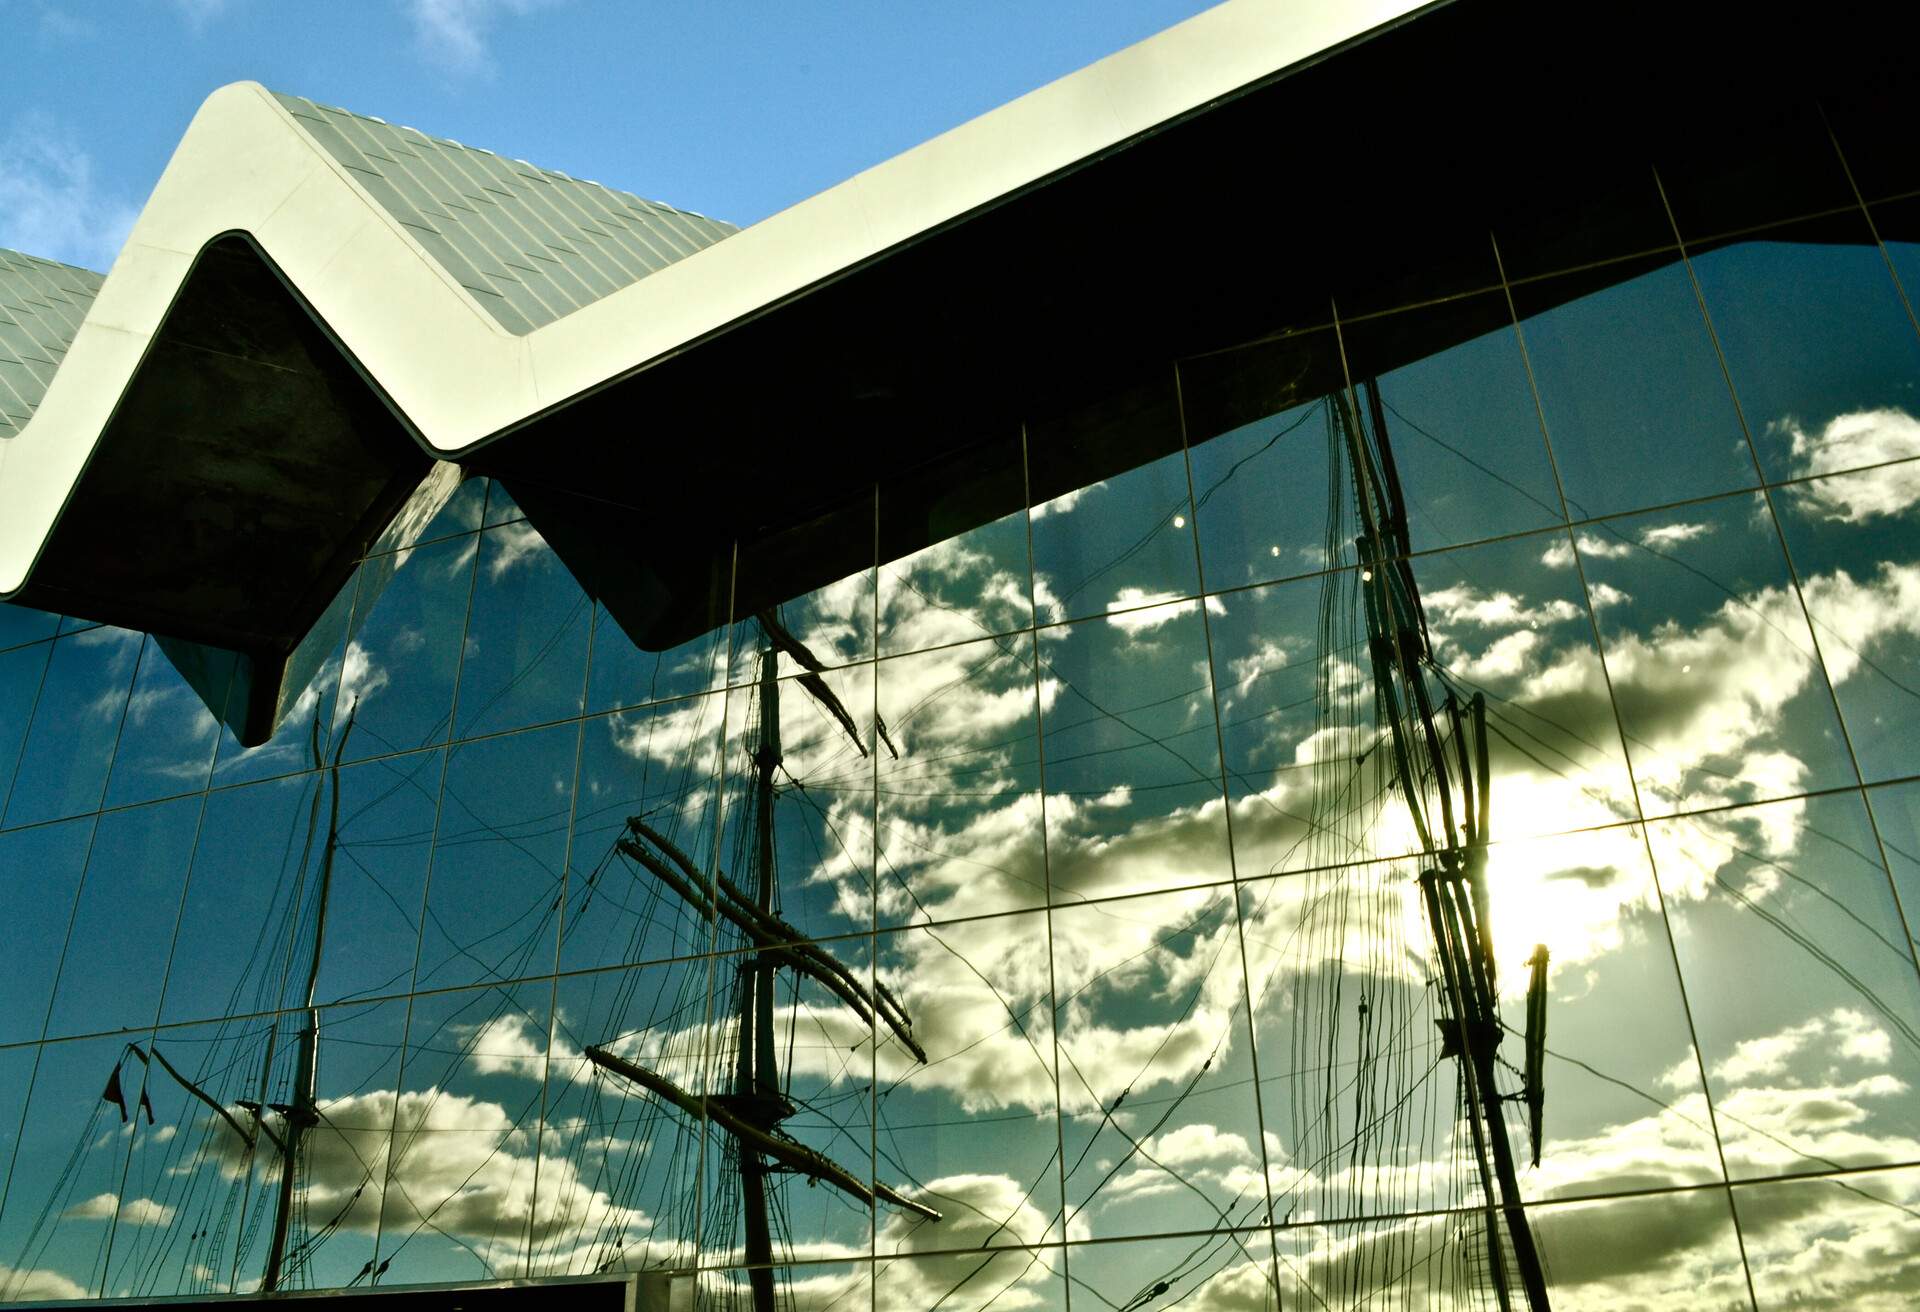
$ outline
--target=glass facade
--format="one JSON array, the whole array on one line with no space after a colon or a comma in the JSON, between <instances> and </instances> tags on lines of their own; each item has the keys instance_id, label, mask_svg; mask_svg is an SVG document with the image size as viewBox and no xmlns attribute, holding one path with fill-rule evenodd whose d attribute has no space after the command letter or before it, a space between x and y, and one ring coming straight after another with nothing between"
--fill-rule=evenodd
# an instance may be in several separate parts
<instances>
[{"instance_id":1,"label":"glass facade","mask_svg":"<svg viewBox=\"0 0 1920 1312\"><path fill-rule=\"evenodd\" d=\"M1511 1235L1523 1225L1556 1308L1905 1307L1920 1288L1920 617L1920 345L1900 177L1860 196L1826 133L1786 137L1770 181L1671 162L1619 180L1610 235L1486 242L1476 285L1172 362L1120 404L984 435L980 465L1017 491L1008 510L755 613L725 609L780 563L742 542L705 632L662 653L639 649L497 483L474 477L375 545L294 663L314 676L269 744L243 749L151 636L0 608L0 1160L0 1298L24 1300L239 1291L371 1286L651 1269L692 1304L810 1308L1490 1307L1525 1278ZM1381 690L1375 574L1345 415L1361 411L1396 473L1397 546L1429 636L1435 684L1484 709L1485 941L1517 1195L1497 1219L1422 880L1436 842L1416 825ZM901 496L886 483L856 489L834 529L841 545L890 541Z\"/></svg>"}]
</instances>

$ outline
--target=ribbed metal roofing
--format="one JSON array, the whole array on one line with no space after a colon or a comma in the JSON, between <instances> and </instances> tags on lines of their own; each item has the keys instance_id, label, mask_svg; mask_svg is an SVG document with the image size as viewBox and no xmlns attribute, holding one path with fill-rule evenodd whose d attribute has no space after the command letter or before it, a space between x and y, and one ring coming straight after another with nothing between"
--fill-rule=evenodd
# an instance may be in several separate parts
<instances>
[{"instance_id":1,"label":"ribbed metal roofing","mask_svg":"<svg viewBox=\"0 0 1920 1312\"><path fill-rule=\"evenodd\" d=\"M23 429L42 397L105 277L101 274L8 250L0 250L0 439L10 438Z\"/></svg>"},{"instance_id":2,"label":"ribbed metal roofing","mask_svg":"<svg viewBox=\"0 0 1920 1312\"><path fill-rule=\"evenodd\" d=\"M322 147L509 331L526 334L736 232L730 225L561 173L301 98L275 93L278 100Z\"/></svg>"}]
</instances>

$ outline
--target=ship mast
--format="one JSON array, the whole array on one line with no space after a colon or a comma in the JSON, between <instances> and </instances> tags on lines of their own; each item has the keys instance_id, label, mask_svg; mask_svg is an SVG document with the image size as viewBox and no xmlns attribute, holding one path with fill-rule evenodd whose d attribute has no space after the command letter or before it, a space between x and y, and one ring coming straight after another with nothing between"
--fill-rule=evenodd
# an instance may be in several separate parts
<instances>
[{"instance_id":1,"label":"ship mast","mask_svg":"<svg viewBox=\"0 0 1920 1312\"><path fill-rule=\"evenodd\" d=\"M339 767L354 720L351 709L331 762L328 831L322 855L316 897L315 927L302 1004L304 1018L297 1042L295 1084L291 1103L273 1107L282 1114L285 1129L278 1143L281 1161L272 1234L261 1289L268 1294L280 1288L292 1217L298 1157L305 1134L317 1123L318 1019L315 998L322 957L338 835L340 794Z\"/></svg>"},{"instance_id":2,"label":"ship mast","mask_svg":"<svg viewBox=\"0 0 1920 1312\"><path fill-rule=\"evenodd\" d=\"M793 1106L780 1092L773 1035L775 959L763 949L743 964L737 987L738 1047L736 1057L735 1094L739 1107L769 1132L794 1112ZM755 909L763 919L771 916L775 878L773 822L774 774L782 762L779 729L777 653L771 642L761 653L758 740L755 746L753 803L755 843L751 888ZM755 1312L774 1312L772 1246L766 1192L767 1161L747 1140L737 1142L744 1211L745 1251Z\"/></svg>"},{"instance_id":3,"label":"ship mast","mask_svg":"<svg viewBox=\"0 0 1920 1312\"><path fill-rule=\"evenodd\" d=\"M1495 1080L1497 1049L1502 1037L1485 871L1490 821L1490 781L1484 695L1475 694L1464 713L1451 690L1436 704L1428 676L1439 673L1411 563L1407 516L1377 384L1369 378L1358 387L1366 402L1366 423L1349 393L1335 393L1333 412L1346 448L1361 520L1357 548L1378 708L1388 730L1397 782L1422 847L1425 867L1419 881L1449 1015L1441 1019L1442 1057L1457 1060L1485 1207L1489 1270L1501 1312L1516 1307L1506 1256L1510 1250L1527 1312L1550 1312L1544 1272L1522 1202L1503 1105ZM1528 1004L1528 1088L1518 1096L1531 1112L1534 1161L1538 1163L1541 1099L1537 1050L1544 1037L1546 949L1540 945L1533 955Z\"/></svg>"},{"instance_id":4,"label":"ship mast","mask_svg":"<svg viewBox=\"0 0 1920 1312\"><path fill-rule=\"evenodd\" d=\"M758 666L758 720L752 757L754 769L750 805L754 828L747 886L743 889L722 872L702 873L689 856L641 817L632 817L617 847L709 922L719 916L755 947L740 966L733 1001L736 1034L731 1093L700 1096L684 1091L663 1076L595 1044L582 1050L587 1060L695 1118L716 1125L733 1139L742 1190L745 1258L754 1312L777 1312L768 1177L789 1172L832 1186L870 1206L880 1200L937 1222L941 1213L876 1182L868 1184L820 1153L790 1138L779 1127L798 1110L782 1090L773 1028L777 971L790 968L824 986L867 1025L883 1024L919 1062L927 1059L894 995L876 982L871 987L778 914L774 829L775 775L784 763L779 728L778 656L785 652L805 670L796 680L845 730L863 756L868 754L849 711L820 676L824 666L768 611L757 617L766 641Z\"/></svg>"}]
</instances>

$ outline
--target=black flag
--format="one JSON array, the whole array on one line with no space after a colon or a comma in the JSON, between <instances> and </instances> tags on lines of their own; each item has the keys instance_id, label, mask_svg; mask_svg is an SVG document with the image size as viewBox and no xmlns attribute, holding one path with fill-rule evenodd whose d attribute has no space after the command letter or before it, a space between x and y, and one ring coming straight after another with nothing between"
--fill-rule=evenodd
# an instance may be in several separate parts
<instances>
[{"instance_id":1,"label":"black flag","mask_svg":"<svg viewBox=\"0 0 1920 1312\"><path fill-rule=\"evenodd\" d=\"M119 1109L123 1124L129 1120L129 1114L121 1084L121 1069L117 1063L112 1072L102 1095L102 1100L115 1104Z\"/></svg>"}]
</instances>

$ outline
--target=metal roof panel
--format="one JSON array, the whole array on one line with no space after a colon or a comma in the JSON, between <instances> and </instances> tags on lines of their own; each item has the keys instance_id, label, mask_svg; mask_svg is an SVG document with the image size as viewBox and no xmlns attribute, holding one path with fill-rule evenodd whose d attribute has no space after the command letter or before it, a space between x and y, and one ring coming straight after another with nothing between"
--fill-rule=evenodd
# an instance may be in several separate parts
<instances>
[{"instance_id":1,"label":"metal roof panel","mask_svg":"<svg viewBox=\"0 0 1920 1312\"><path fill-rule=\"evenodd\" d=\"M21 430L44 395L56 363L70 346L84 313L104 280L104 275L17 252L0 249L0 300L7 308L0 317L0 399L0 439L9 438Z\"/></svg>"},{"instance_id":2,"label":"metal roof panel","mask_svg":"<svg viewBox=\"0 0 1920 1312\"><path fill-rule=\"evenodd\" d=\"M475 300L507 331L521 335L581 308L734 233L735 227L613 189L303 98L275 93L297 124L418 241L424 225L444 240L419 242L454 279L476 293ZM558 268L548 269L548 252L557 254Z\"/></svg>"}]
</instances>

